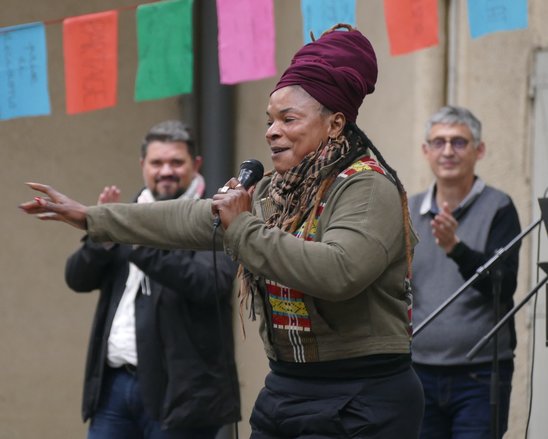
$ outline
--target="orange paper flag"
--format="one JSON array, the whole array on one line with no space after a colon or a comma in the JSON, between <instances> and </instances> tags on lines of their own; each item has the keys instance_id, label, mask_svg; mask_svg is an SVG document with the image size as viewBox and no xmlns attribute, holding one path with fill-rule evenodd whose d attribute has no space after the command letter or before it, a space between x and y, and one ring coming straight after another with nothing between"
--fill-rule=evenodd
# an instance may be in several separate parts
<instances>
[{"instance_id":1,"label":"orange paper flag","mask_svg":"<svg viewBox=\"0 0 548 439\"><path fill-rule=\"evenodd\" d=\"M114 106L116 102L117 73L118 17L117 10L68 18L63 21L63 36L65 67L66 101L67 114L73 114Z\"/></svg>"},{"instance_id":2,"label":"orange paper flag","mask_svg":"<svg viewBox=\"0 0 548 439\"><path fill-rule=\"evenodd\" d=\"M393 56L407 53L438 44L438 9L437 4L438 0L384 0L384 7L390 45L390 52Z\"/></svg>"}]
</instances>

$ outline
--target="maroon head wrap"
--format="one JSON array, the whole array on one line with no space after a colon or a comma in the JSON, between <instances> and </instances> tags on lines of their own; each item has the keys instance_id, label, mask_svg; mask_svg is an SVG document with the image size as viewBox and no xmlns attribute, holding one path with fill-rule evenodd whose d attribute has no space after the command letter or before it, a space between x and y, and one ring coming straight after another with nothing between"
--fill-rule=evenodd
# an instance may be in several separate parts
<instances>
[{"instance_id":1,"label":"maroon head wrap","mask_svg":"<svg viewBox=\"0 0 548 439\"><path fill-rule=\"evenodd\" d=\"M281 88L292 85L299 85L319 102L331 111L343 113L349 122L356 122L358 110L365 96L373 92L377 78L377 63L375 53L371 43L357 30L353 29L348 31L333 31L324 34L319 39L304 46L295 54L290 65L282 75L273 92Z\"/></svg>"}]
</instances>

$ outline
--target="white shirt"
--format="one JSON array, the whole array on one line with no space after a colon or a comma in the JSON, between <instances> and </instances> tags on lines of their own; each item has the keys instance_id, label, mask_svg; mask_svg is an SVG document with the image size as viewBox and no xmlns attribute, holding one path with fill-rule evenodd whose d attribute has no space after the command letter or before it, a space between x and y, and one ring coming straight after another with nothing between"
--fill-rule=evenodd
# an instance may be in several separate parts
<instances>
[{"instance_id":1,"label":"white shirt","mask_svg":"<svg viewBox=\"0 0 548 439\"><path fill-rule=\"evenodd\" d=\"M130 263L128 278L126 282L126 286L119 304L113 321L108 340L107 353L107 363L112 367L119 367L128 363L137 366L138 364L136 344L135 317L135 298L141 282L145 274L132 263Z\"/></svg>"},{"instance_id":2,"label":"white shirt","mask_svg":"<svg viewBox=\"0 0 548 439\"><path fill-rule=\"evenodd\" d=\"M119 367L126 364L138 365L136 341L135 314L135 299L141 283L143 294L150 294L150 288L145 288L148 281L143 272L134 264L130 262L129 267L129 272L124 291L114 317L108 340L107 349L107 364L112 367ZM137 203L146 203L155 201L151 192L146 188L138 198Z\"/></svg>"}]
</instances>

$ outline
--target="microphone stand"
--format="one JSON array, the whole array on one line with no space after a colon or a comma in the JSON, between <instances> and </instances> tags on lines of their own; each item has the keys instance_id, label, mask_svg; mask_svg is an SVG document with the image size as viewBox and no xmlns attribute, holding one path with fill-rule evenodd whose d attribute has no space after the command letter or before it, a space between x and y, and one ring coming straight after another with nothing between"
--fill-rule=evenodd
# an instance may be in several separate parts
<instances>
[{"instance_id":1,"label":"microphone stand","mask_svg":"<svg viewBox=\"0 0 548 439\"><path fill-rule=\"evenodd\" d=\"M499 388L498 331L537 290L547 281L548 277L544 278L528 295L524 301L510 312L499 322L500 312L500 301L502 277L502 272L498 264L508 253L517 244L544 220L548 227L548 198L539 199L542 214L540 219L532 223L523 231L502 248L497 250L493 256L483 265L478 268L473 276L469 278L466 282L435 310L413 331L413 338L417 335L436 317L468 288L473 285L476 281L487 273L491 273L492 279L494 319L497 324L466 356L470 361L477 353L494 336L493 347L492 372L490 386L491 424L491 431L493 439L499 439Z\"/></svg>"},{"instance_id":2,"label":"microphone stand","mask_svg":"<svg viewBox=\"0 0 548 439\"><path fill-rule=\"evenodd\" d=\"M466 357L469 359L473 359L478 352L478 351L482 349L485 345L499 330L512 316L516 314L518 310L522 308L528 301L544 284L548 282L548 275L538 282L535 286L524 298L524 299L507 313L476 345L467 353ZM540 264L546 266L545 270L548 271L548 264Z\"/></svg>"},{"instance_id":3,"label":"microphone stand","mask_svg":"<svg viewBox=\"0 0 548 439\"><path fill-rule=\"evenodd\" d=\"M499 439L499 385L499 372L498 349L498 333L496 333L493 338L492 369L490 384L491 427L491 432L494 439ZM494 322L498 322L500 317L500 304L502 277L503 276L501 268L497 265L493 270L491 274L492 278L493 304L494 312Z\"/></svg>"},{"instance_id":4,"label":"microphone stand","mask_svg":"<svg viewBox=\"0 0 548 439\"><path fill-rule=\"evenodd\" d=\"M467 353L466 358L471 361L484 346L493 338L493 353L490 398L491 411L492 415L491 420L491 426L492 438L499 439L499 377L498 346L498 332L529 300L548 280L548 276L546 276L531 290L521 302L512 309L499 321L500 304L496 293L500 294L500 286L502 275L499 268L495 268L493 274L493 284L495 319L496 325ZM500 253L502 254L508 250L513 246L513 242L519 238L520 240L543 220L548 230L548 198L543 198L538 200L541 210L541 218L530 226L526 231L522 233L523 237L517 237ZM548 263L539 263L539 266L548 274Z\"/></svg>"},{"instance_id":5,"label":"microphone stand","mask_svg":"<svg viewBox=\"0 0 548 439\"><path fill-rule=\"evenodd\" d=\"M415 329L413 332L413 338L417 335L435 318L448 306L455 300L468 288L475 283L478 279L484 275L498 262L500 257L505 254L525 237L530 232L541 223L542 219L541 218L527 227L528 228L518 235L504 247L497 250L493 256L483 265L478 268L473 276L469 278L466 282L435 310L420 324Z\"/></svg>"},{"instance_id":6,"label":"microphone stand","mask_svg":"<svg viewBox=\"0 0 548 439\"><path fill-rule=\"evenodd\" d=\"M466 356L469 360L473 359L478 352L493 338L494 347L493 354L493 361L491 381L490 401L492 416L491 420L493 437L499 439L499 412L498 395L499 391L498 380L498 372L497 344L498 332L517 312L548 280L548 276L545 276L526 296L522 301L508 312L472 349L468 352Z\"/></svg>"}]
</instances>

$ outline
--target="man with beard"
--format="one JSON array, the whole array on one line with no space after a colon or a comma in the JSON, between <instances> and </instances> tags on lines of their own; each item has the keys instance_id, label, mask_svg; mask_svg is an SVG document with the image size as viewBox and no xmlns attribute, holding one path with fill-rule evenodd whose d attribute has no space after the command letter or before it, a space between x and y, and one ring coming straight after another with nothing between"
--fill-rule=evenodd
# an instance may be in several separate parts
<instances>
[{"instance_id":1,"label":"man with beard","mask_svg":"<svg viewBox=\"0 0 548 439\"><path fill-rule=\"evenodd\" d=\"M68 260L66 266L66 282L72 290L83 293L99 289L100 294L89 344L83 395L82 414L84 421L90 419L88 439L125 438L170 439L214 438L221 425L240 420L238 383L234 359L231 311L231 295L236 266L223 252L176 250L165 250L108 243L95 243L85 236L81 247ZM164 121L152 127L143 141L140 160L145 186L135 199L138 204L178 198L199 199L205 192L204 178L198 173L203 159L198 156L188 127L178 121ZM120 190L115 186L108 186L99 194L98 204L120 201Z\"/></svg>"}]
</instances>

